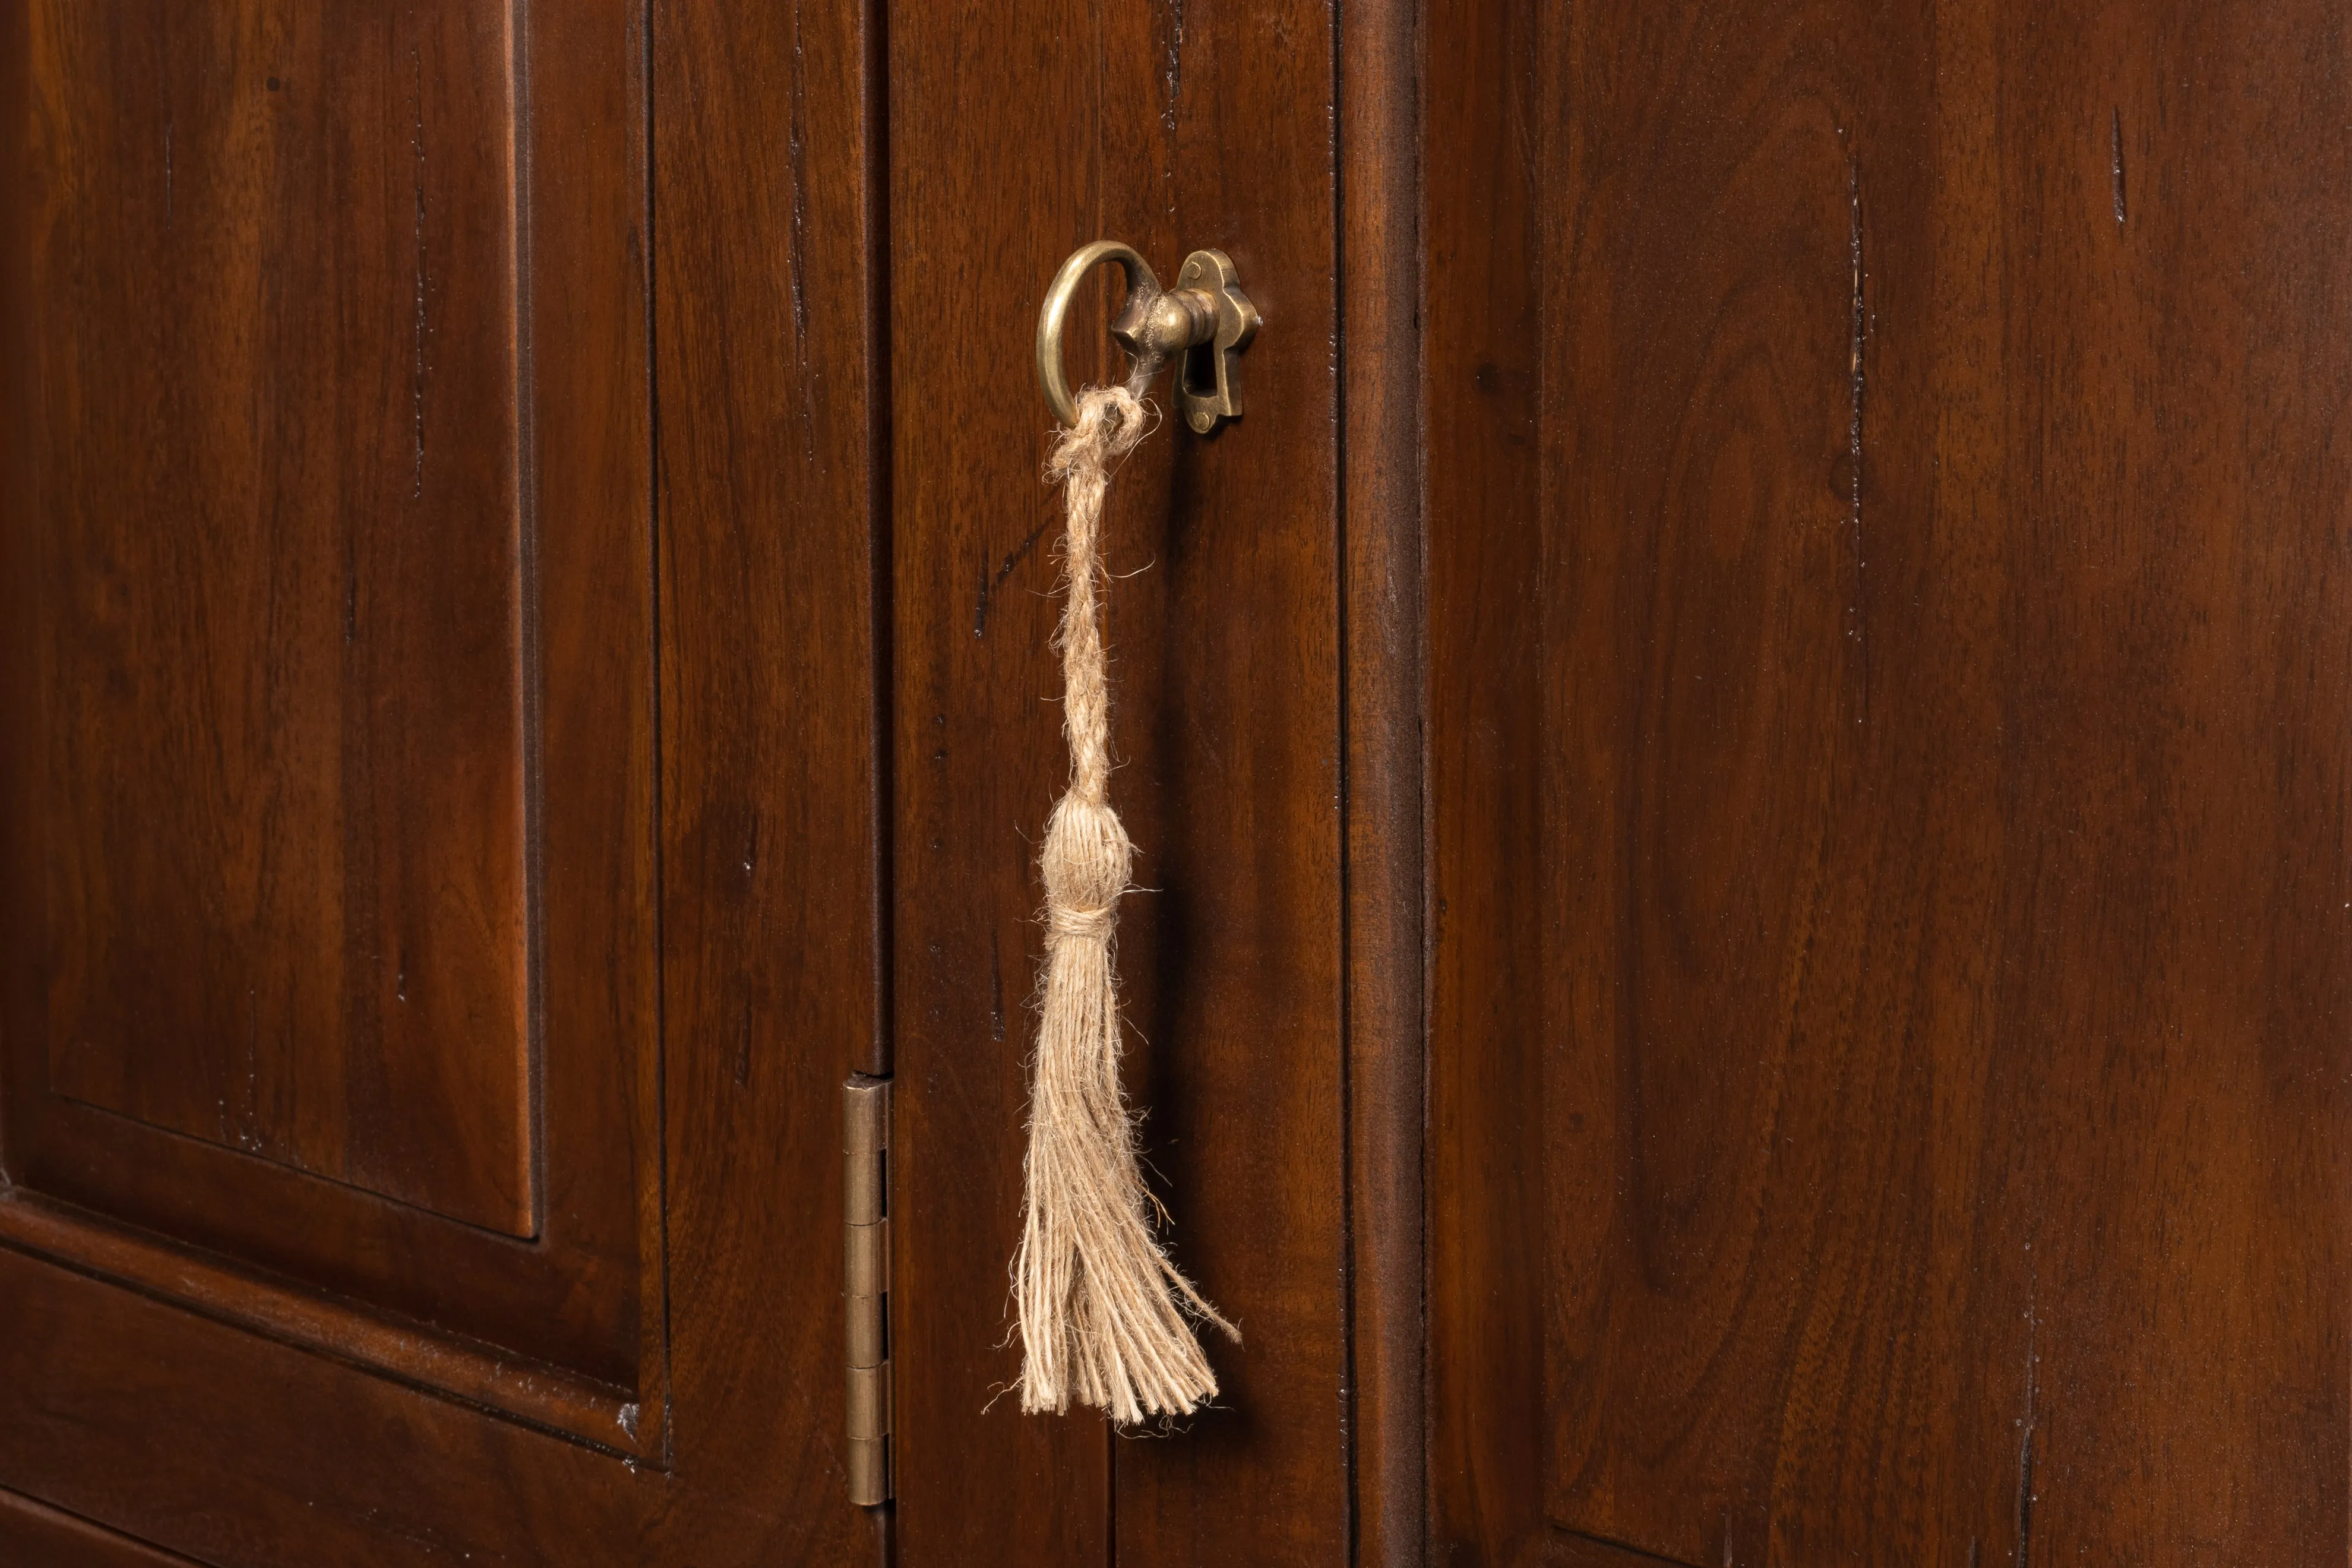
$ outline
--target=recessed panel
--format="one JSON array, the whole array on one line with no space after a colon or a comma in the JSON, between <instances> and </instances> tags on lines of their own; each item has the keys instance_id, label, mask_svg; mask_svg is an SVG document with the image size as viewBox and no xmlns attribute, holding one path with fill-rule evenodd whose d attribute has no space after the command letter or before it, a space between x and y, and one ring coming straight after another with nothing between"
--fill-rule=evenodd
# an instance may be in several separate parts
<instances>
[{"instance_id":1,"label":"recessed panel","mask_svg":"<svg viewBox=\"0 0 2352 1568\"><path fill-rule=\"evenodd\" d=\"M640 0L524 9L489 3L80 6L48 0L18 9L0 60L0 124L17 178L0 188L0 1241L218 1320L604 1447L646 1455L667 1440L660 1207L651 478L644 12Z\"/></svg>"},{"instance_id":2,"label":"recessed panel","mask_svg":"<svg viewBox=\"0 0 2352 1568\"><path fill-rule=\"evenodd\" d=\"M529 588L519 510L513 39L505 5L477 0L395 7L248 3L35 8L35 119L45 139L28 260L37 364L29 513L11 521L13 569L28 573L39 676L33 729L4 742L39 818L37 904L47 940L46 1055L51 1089L93 1107L511 1235L533 1231L529 1096L524 604Z\"/></svg>"}]
</instances>

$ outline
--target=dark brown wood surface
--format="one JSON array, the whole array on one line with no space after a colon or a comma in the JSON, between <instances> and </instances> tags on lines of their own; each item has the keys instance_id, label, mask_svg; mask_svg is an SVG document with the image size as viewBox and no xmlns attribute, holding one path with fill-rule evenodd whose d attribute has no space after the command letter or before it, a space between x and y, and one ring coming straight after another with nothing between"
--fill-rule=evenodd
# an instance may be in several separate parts
<instances>
[{"instance_id":1,"label":"dark brown wood surface","mask_svg":"<svg viewBox=\"0 0 2352 1568\"><path fill-rule=\"evenodd\" d=\"M1640 1561L1608 1542L1683 1563L2340 1562L2348 1547L2343 1018L2347 1009L2346 408L2345 23L2323 5L1998 6L1931 15L1832 1L1665 11L1488 5L1447 13L1428 47L1431 701L1436 954L1432 1005L1432 1556L1440 1561Z\"/></svg>"},{"instance_id":2,"label":"dark brown wood surface","mask_svg":"<svg viewBox=\"0 0 2352 1568\"><path fill-rule=\"evenodd\" d=\"M1665 9L1200 0L1162 9L564 5L65 7L1 9L0 511L0 1560L247 1563L2328 1563L2352 1549L2352 1384L2345 1331L2346 724L2346 24L2314 0L1906 11L1864 0ZM1119 474L1109 522L1118 802L1144 852L1122 932L1133 1088L1174 1254L1243 1329L1217 1408L1148 1436L1014 1411L1005 1270L1017 1225L1041 823L1062 778L1047 430L1026 362L1038 294L1066 252L1093 237L1231 251L1266 324L1241 366L1246 416L1209 442L1165 426ZM896 1513L843 1497L837 1083L896 1069ZM1077 376L1106 372L1107 284L1074 323Z\"/></svg>"},{"instance_id":3,"label":"dark brown wood surface","mask_svg":"<svg viewBox=\"0 0 2352 1568\"><path fill-rule=\"evenodd\" d=\"M35 578L47 705L41 731L14 739L35 769L50 935L44 948L47 1081L77 1100L519 1236L535 1229L528 1103L520 597L512 100L502 7L451 0L383 18L352 8L246 5L31 12L45 160L30 287L44 398L32 514L11 540L17 569Z\"/></svg>"},{"instance_id":4,"label":"dark brown wood surface","mask_svg":"<svg viewBox=\"0 0 2352 1568\"><path fill-rule=\"evenodd\" d=\"M1355 1484L1351 1562L1393 1568L1422 1562L1425 1531L1424 1184L1425 934L1422 479L1421 233L1417 7L1403 0L1339 9L1339 57L1341 531L1345 685L1345 912L1350 1374L1348 1425Z\"/></svg>"},{"instance_id":5,"label":"dark brown wood surface","mask_svg":"<svg viewBox=\"0 0 2352 1568\"><path fill-rule=\"evenodd\" d=\"M1418 146L1418 9L1404 0L1340 8L1339 68L1340 163L1340 542L1345 642L1345 945L1348 949L1348 1272L1350 1276L1350 1461L1356 1476L1351 1561L1397 1568L1423 1559L1429 1408L1425 1408L1425 889L1423 700L1423 537L1421 533L1421 150Z\"/></svg>"},{"instance_id":6,"label":"dark brown wood surface","mask_svg":"<svg viewBox=\"0 0 2352 1568\"><path fill-rule=\"evenodd\" d=\"M874 381L884 325L873 309L882 220L870 161L879 144L878 9L814 3L747 7L697 0L659 5L654 23L659 496L663 596L663 847L671 1368L678 1391L672 1454L684 1489L667 1503L646 1562L880 1563L887 1516L846 1502L841 1082L887 1063L879 923L877 580L887 492L870 464L887 410Z\"/></svg>"},{"instance_id":7,"label":"dark brown wood surface","mask_svg":"<svg viewBox=\"0 0 2352 1568\"><path fill-rule=\"evenodd\" d=\"M204 1139L112 1140L27 1164L22 1076L11 1076L0 1238L0 1484L38 1504L0 1511L0 1559L48 1547L57 1509L207 1563L243 1563L877 1562L887 1522L846 1505L842 1472L838 1080L878 1050L873 557L870 29L855 8L597 5L518 9L510 73L521 258L499 353L478 367L453 345L437 374L519 386L515 466L450 502L450 518L509 529L507 563L467 588L520 604L520 769L543 779L533 834L538 1237L415 1230L450 1222ZM19 219L152 194L59 182L58 101L109 111L166 99L154 58L179 10L92 14L20 5L4 11L7 163L5 501L10 541L32 537L65 440L114 448L135 476L148 453L128 444L131 366L42 354L58 331L32 292L64 226ZM303 147L320 181L276 193L302 246L289 248L252 209L256 332L277 288L294 291L350 216L325 169L414 184L406 52L358 49L309 88L362 115L378 81L387 113ZM304 473L267 420L325 420L354 389L346 369L253 344L224 328L219 341L255 355L268 474ZM427 184L425 331L457 331L440 301L488 285L499 268L430 247L436 223L513 223L509 204ZM23 934L42 856L15 830L5 835L11 1037L54 980ZM235 89L251 126L305 77L276 68L268 8L207 13L254 21L253 35L204 73L209 90ZM419 1302L522 1301L543 1258L583 1237L575 1281L509 1338ZM7 724L24 735L56 687L37 615L6 616ZM60 27L125 40L110 91L67 75ZM214 339L163 336L140 374L201 382ZM16 554L5 581L13 611L88 586L84 575L28 571ZM396 697L499 710L497 683L436 693L428 665ZM88 286L145 322L129 263ZM171 607L128 577L113 613L134 622ZM26 767L7 765L7 823L34 821ZM464 149L494 173L507 154L500 129ZM328 1266L346 1254L378 1270L352 1288ZM115 1181L146 1183L148 1207L117 1205ZM365 30L347 7L295 22ZM482 7L496 62L506 9ZM491 939L442 920L436 943Z\"/></svg>"},{"instance_id":8,"label":"dark brown wood surface","mask_svg":"<svg viewBox=\"0 0 2352 1568\"><path fill-rule=\"evenodd\" d=\"M1530 994L1542 957L1532 926L1537 739L1528 731L1541 695L1534 601L1543 531L1535 477L1541 277L1536 270L1537 171L1531 160L1537 86L1532 18L1525 6L1497 2L1458 8L1448 25L1428 26L1423 47L1425 545L1429 930L1427 1128L1429 1532L1433 1562L1508 1561L1539 1528L1544 1314L1536 1226L1546 1205L1544 1153L1531 1120L1541 1102L1541 1057L1529 1047L1528 1022L1541 1017Z\"/></svg>"},{"instance_id":9,"label":"dark brown wood surface","mask_svg":"<svg viewBox=\"0 0 2352 1568\"><path fill-rule=\"evenodd\" d=\"M499 7L455 7L395 17L253 3L203 11L21 7L24 109L11 352L26 368L10 413L16 524L2 534L16 604L5 713L6 1157L13 1185L0 1235L138 1282L286 1333L302 1304L181 1277L167 1244L133 1257L110 1232L75 1244L21 1199L56 1200L348 1300L371 1323L298 1337L418 1377L429 1359L402 1323L518 1353L604 1386L530 1415L636 1449L621 1407L660 1408L660 1275L646 1198L659 1189L648 430L643 269L619 238L635 215L627 164L547 201L514 173L537 125L607 89L559 50L535 76ZM542 184L577 155L576 141L526 166ZM476 1355L475 1391L498 1383Z\"/></svg>"},{"instance_id":10,"label":"dark brown wood surface","mask_svg":"<svg viewBox=\"0 0 2352 1568\"><path fill-rule=\"evenodd\" d=\"M1163 10L1025 0L1013 5L894 6L891 47L897 966L898 1552L908 1568L991 1563L1125 1564L1344 1561L1351 1504L1343 1415L1348 1299L1343 1271L1340 596L1335 482L1333 16L1324 5L1276 0ZM1265 322L1242 365L1244 417L1208 442L1169 422L1119 471L1106 517L1117 805L1141 850L1118 947L1129 1018L1129 1074L1174 1256L1246 1338L1208 1347L1223 1394L1172 1437L1112 1438L1097 1414L1024 1417L1004 1390L1020 1364L1004 1314L1019 1208L1039 900L1034 846L1066 772L1054 652L1056 499L1039 480L1051 420L1034 389L1029 344L1043 289L1066 254L1097 237L1135 244L1168 279L1192 247L1228 250ZM1072 378L1101 380L1108 345L1096 308L1074 313Z\"/></svg>"},{"instance_id":11,"label":"dark brown wood surface","mask_svg":"<svg viewBox=\"0 0 2352 1568\"><path fill-rule=\"evenodd\" d=\"M0 1539L7 1539L18 1568L170 1568L191 1560L163 1552L131 1539L47 1507L13 1491L0 1491Z\"/></svg>"}]
</instances>

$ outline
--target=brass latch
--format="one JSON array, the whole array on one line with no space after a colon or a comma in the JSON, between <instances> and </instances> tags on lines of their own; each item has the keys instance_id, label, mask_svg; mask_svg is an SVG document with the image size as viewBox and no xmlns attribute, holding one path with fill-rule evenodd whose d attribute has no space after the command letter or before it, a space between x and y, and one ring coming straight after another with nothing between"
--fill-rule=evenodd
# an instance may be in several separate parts
<instances>
[{"instance_id":1,"label":"brass latch","mask_svg":"<svg viewBox=\"0 0 2352 1568\"><path fill-rule=\"evenodd\" d=\"M1177 363L1176 409L1194 432L1204 435L1242 412L1235 380L1235 360L1259 330L1259 313L1240 288L1233 261L1220 250L1198 249L1186 258L1172 289L1165 289L1138 251L1118 241L1097 241L1073 254L1055 275L1041 310L1035 345L1039 384L1052 410L1065 426L1076 424L1076 412L1063 367L1061 340L1068 309L1079 285L1097 265L1111 261L1123 268L1127 286L1126 299L1109 331L1133 362L1126 390L1139 397L1171 359Z\"/></svg>"},{"instance_id":2,"label":"brass latch","mask_svg":"<svg viewBox=\"0 0 2352 1568\"><path fill-rule=\"evenodd\" d=\"M891 1499L892 1390L888 1340L890 1246L888 1204L890 1079L855 1075L844 1085L847 1463L850 1500L864 1507L881 1504Z\"/></svg>"}]
</instances>

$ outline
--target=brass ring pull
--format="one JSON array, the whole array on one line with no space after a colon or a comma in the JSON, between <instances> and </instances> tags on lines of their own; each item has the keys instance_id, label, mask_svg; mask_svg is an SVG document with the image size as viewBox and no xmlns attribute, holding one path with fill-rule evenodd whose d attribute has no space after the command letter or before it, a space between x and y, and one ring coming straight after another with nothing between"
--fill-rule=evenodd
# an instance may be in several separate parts
<instances>
[{"instance_id":1,"label":"brass ring pull","mask_svg":"<svg viewBox=\"0 0 2352 1568\"><path fill-rule=\"evenodd\" d=\"M1068 258L1057 272L1046 294L1036 329L1035 353L1040 387L1057 419L1065 426L1076 426L1077 415L1062 363L1061 342L1066 313L1077 289L1093 268L1106 261L1116 261L1126 274L1127 303L1113 324L1113 331L1161 293L1157 278L1139 252L1120 242L1103 239L1086 246ZM1128 384L1130 392L1139 394L1160 367L1139 361Z\"/></svg>"},{"instance_id":2,"label":"brass ring pull","mask_svg":"<svg viewBox=\"0 0 2352 1568\"><path fill-rule=\"evenodd\" d=\"M1261 318L1238 284L1234 263L1220 250L1199 250L1187 257L1173 290L1164 290L1139 252L1118 241L1102 240L1085 246L1066 260L1048 289L1038 320L1035 346L1038 384L1058 421L1074 426L1077 414L1063 367L1061 339L1069 307L1082 280L1099 264L1116 261L1126 275L1127 294L1109 331L1133 361L1126 389L1139 397L1172 357L1181 361L1176 394L1179 411L1194 432L1205 435L1241 412L1234 374L1234 361L1255 335Z\"/></svg>"}]
</instances>

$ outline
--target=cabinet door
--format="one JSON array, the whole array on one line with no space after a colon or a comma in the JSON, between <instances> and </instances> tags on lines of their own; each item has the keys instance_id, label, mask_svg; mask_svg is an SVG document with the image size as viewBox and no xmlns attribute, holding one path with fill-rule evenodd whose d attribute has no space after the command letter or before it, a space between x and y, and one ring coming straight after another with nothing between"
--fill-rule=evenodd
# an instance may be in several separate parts
<instances>
[{"instance_id":1,"label":"cabinet door","mask_svg":"<svg viewBox=\"0 0 2352 1568\"><path fill-rule=\"evenodd\" d=\"M1352 77L1359 97L1401 125L1410 77L1409 8L1259 0L1159 7L1058 0L941 4L891 5L894 887L899 1561L908 1567L1349 1562L1360 1493L1419 1432L1412 1372L1368 1383L1351 1339L1367 1277L1397 1285L1382 1342L1417 1334L1417 1267L1349 1250L1351 1117L1377 1104L1381 1170L1413 1169L1418 1107L1351 1066L1377 1038L1383 1069L1418 1058L1418 1006L1394 1006L1392 979L1419 985L1414 937L1361 922L1362 910L1417 909L1418 809L1393 795L1351 793L1369 748L1391 784L1418 756L1408 676L1379 692L1342 671L1413 602L1417 562L1394 541L1409 518L1412 429L1342 447L1365 407L1410 408L1410 365L1338 341L1360 231L1343 226L1342 184L1391 167L1349 133L1334 70L1385 43L1379 69ZM1034 388L1029 338L1045 289L1068 253L1098 237L1133 244L1165 279L1195 247L1226 250L1265 322L1238 365L1243 416L1205 440L1169 416L1117 473L1105 518L1116 805L1141 851L1118 936L1129 1088L1145 1111L1140 1142L1174 1257L1244 1336L1207 1346L1222 1390L1213 1406L1161 1432L1116 1436L1092 1410L1053 1418L1017 1415L1006 1268L1018 1237L1042 892L1034 863L1046 815L1067 777L1056 654L1059 502L1040 479L1053 421ZM1105 332L1110 275L1070 318L1072 384L1125 374ZM1364 320L1410 334L1409 268L1366 274ZM1357 219L1410 258L1411 205L1402 200ZM1417 1207L1381 1194L1383 1240L1419 1239ZM1395 850L1378 873L1342 869L1361 842Z\"/></svg>"},{"instance_id":2,"label":"cabinet door","mask_svg":"<svg viewBox=\"0 0 2352 1568\"><path fill-rule=\"evenodd\" d=\"M1896 7L1815 0L1672 7L1492 4L1430 16L1432 867L1433 1558L1594 1564L2342 1563L2352 1433L2347 1213L2352 588L2345 565L2352 335L2342 136L2352 111L2341 11L2305 0Z\"/></svg>"},{"instance_id":3,"label":"cabinet door","mask_svg":"<svg viewBox=\"0 0 2352 1568\"><path fill-rule=\"evenodd\" d=\"M0 666L0 1542L142 1561L132 1541L218 1563L870 1560L876 1523L843 1502L838 1080L876 1053L865 34L856 13L651 16L635 2L79 5L26 0L6 8ZM790 444L739 445L741 408L803 409ZM653 170L676 171L672 268L646 226L666 194ZM770 115L775 69L807 63L789 128ZM746 170L782 196L736 203Z\"/></svg>"}]
</instances>

